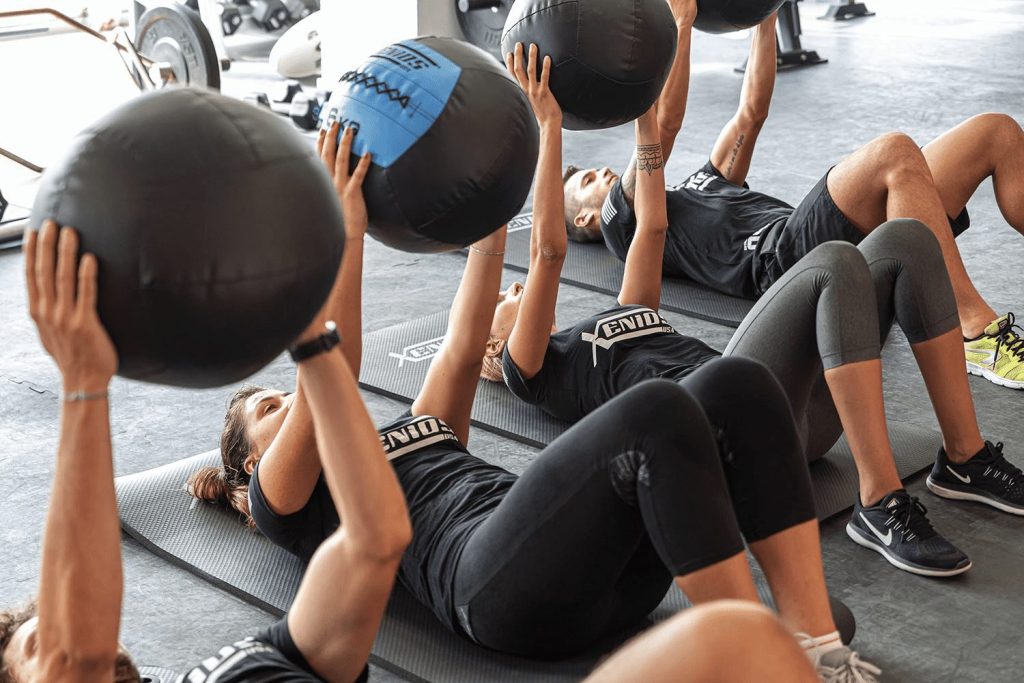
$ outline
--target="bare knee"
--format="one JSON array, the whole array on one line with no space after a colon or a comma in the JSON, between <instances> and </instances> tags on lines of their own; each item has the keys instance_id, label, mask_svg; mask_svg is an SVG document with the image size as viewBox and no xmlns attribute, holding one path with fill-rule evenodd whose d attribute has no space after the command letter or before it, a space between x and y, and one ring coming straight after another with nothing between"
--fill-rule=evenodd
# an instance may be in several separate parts
<instances>
[{"instance_id":1,"label":"bare knee","mask_svg":"<svg viewBox=\"0 0 1024 683\"><path fill-rule=\"evenodd\" d=\"M889 187L902 184L912 179L916 180L924 178L931 182L931 174L925 157L916 142L909 136L901 132L890 132L879 137L870 143L871 156L878 168L878 172Z\"/></svg>"},{"instance_id":2,"label":"bare knee","mask_svg":"<svg viewBox=\"0 0 1024 683\"><path fill-rule=\"evenodd\" d=\"M1002 113L989 112L974 116L967 120L964 125L976 130L985 137L987 143L993 151L998 151L1024 144L1024 131L1019 124L1013 117Z\"/></svg>"}]
</instances>

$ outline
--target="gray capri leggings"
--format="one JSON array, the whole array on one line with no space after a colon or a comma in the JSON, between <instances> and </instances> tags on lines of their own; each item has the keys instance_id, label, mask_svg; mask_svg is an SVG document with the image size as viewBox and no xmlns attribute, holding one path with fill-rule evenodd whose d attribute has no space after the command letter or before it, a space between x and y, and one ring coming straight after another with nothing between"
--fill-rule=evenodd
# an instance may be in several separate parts
<instances>
[{"instance_id":1,"label":"gray capri leggings","mask_svg":"<svg viewBox=\"0 0 1024 683\"><path fill-rule=\"evenodd\" d=\"M924 224L908 218L884 222L856 246L841 241L821 244L793 266L760 299L736 331L723 355L756 359L773 371L788 394L808 461L817 460L832 447L843 431L822 371L855 362L877 359L894 321L898 322L911 344L928 341L960 326L957 308L938 242ZM874 289L873 300L867 293Z\"/></svg>"}]
</instances>

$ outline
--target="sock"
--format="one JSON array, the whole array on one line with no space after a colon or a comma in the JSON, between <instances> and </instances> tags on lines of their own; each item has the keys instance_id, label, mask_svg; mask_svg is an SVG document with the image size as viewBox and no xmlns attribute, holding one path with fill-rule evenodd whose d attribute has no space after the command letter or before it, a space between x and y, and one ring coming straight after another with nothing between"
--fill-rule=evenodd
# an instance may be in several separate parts
<instances>
[{"instance_id":1,"label":"sock","mask_svg":"<svg viewBox=\"0 0 1024 683\"><path fill-rule=\"evenodd\" d=\"M804 648L805 652L812 661L816 662L825 654L844 647L838 630L816 637L804 637L800 639L800 644Z\"/></svg>"}]
</instances>

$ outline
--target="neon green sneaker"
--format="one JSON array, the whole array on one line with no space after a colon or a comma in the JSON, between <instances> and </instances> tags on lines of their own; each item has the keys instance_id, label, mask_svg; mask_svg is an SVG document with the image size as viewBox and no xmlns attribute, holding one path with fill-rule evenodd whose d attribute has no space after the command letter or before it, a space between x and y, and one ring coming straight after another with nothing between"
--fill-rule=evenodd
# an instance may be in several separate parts
<instances>
[{"instance_id":1,"label":"neon green sneaker","mask_svg":"<svg viewBox=\"0 0 1024 683\"><path fill-rule=\"evenodd\" d=\"M1014 313L1008 313L990 324L978 337L964 342L967 370L970 374L983 377L996 384L1015 389L1024 389L1024 331L1015 322Z\"/></svg>"}]
</instances>

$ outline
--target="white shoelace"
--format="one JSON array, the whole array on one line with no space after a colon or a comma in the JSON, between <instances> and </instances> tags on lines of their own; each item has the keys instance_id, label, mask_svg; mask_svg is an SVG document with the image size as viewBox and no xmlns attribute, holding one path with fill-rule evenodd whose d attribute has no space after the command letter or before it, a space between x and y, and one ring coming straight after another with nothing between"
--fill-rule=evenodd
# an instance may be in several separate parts
<instances>
[{"instance_id":1,"label":"white shoelace","mask_svg":"<svg viewBox=\"0 0 1024 683\"><path fill-rule=\"evenodd\" d=\"M847 650L847 659L839 667L831 667L823 665L819 662L816 666L817 672L823 683L877 683L881 670L868 662L861 660L859 654L851 650Z\"/></svg>"}]
</instances>

